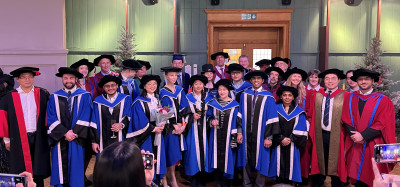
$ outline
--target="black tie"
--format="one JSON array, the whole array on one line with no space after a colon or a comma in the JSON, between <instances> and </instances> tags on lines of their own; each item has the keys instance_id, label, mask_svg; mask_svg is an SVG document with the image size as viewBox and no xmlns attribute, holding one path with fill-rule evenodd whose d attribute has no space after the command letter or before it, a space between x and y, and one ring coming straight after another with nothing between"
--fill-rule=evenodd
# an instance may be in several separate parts
<instances>
[{"instance_id":1,"label":"black tie","mask_svg":"<svg viewBox=\"0 0 400 187\"><path fill-rule=\"evenodd\" d=\"M329 125L329 117L330 103L330 99L331 91L328 91L328 95L326 96L325 107L324 111L323 122L326 127Z\"/></svg>"}]
</instances>

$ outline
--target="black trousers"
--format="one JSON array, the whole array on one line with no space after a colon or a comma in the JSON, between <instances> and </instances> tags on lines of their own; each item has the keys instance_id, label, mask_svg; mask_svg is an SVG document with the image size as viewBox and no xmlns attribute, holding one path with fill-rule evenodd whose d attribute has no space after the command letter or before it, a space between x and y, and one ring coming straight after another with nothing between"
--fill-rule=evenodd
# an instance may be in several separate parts
<instances>
[{"instance_id":1,"label":"black trousers","mask_svg":"<svg viewBox=\"0 0 400 187\"><path fill-rule=\"evenodd\" d=\"M216 186L219 187L229 187L230 185L230 180L224 177L224 173L222 171L216 170L212 173L216 181Z\"/></svg>"},{"instance_id":2,"label":"black trousers","mask_svg":"<svg viewBox=\"0 0 400 187\"><path fill-rule=\"evenodd\" d=\"M190 186L193 187L204 187L206 184L207 178L205 177L207 177L205 173L203 172L198 172L197 174L191 177L190 182Z\"/></svg>"},{"instance_id":3,"label":"black trousers","mask_svg":"<svg viewBox=\"0 0 400 187\"><path fill-rule=\"evenodd\" d=\"M322 130L323 145L324 151L324 160L325 168L327 171L328 166L329 155L330 141L330 132L328 131ZM324 186L324 182L327 176L318 174L312 176L312 187L317 187ZM331 178L331 186L334 187L340 187L345 186L345 183L341 182L339 177L337 176L330 176ZM328 172L326 171L325 171L326 174Z\"/></svg>"},{"instance_id":4,"label":"black trousers","mask_svg":"<svg viewBox=\"0 0 400 187\"><path fill-rule=\"evenodd\" d=\"M35 144L35 142L36 132L33 132L29 133L28 131L27 135L30 149L31 157L31 159L34 160ZM36 175L33 175L33 179L36 184L37 187L44 187L44 177Z\"/></svg>"}]
</instances>

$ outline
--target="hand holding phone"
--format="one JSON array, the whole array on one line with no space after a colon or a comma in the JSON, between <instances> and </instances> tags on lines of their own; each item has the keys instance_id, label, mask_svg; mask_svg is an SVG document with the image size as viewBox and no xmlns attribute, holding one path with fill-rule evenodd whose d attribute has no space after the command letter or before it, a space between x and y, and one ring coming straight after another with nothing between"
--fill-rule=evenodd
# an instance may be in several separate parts
<instances>
[{"instance_id":1,"label":"hand holding phone","mask_svg":"<svg viewBox=\"0 0 400 187\"><path fill-rule=\"evenodd\" d=\"M0 173L0 186L3 186L3 183L6 186L17 186L15 185L26 187L27 185L27 181L25 176L22 176L14 174L10 174Z\"/></svg>"},{"instance_id":2,"label":"hand holding phone","mask_svg":"<svg viewBox=\"0 0 400 187\"><path fill-rule=\"evenodd\" d=\"M150 153L146 153L143 155L144 169L149 170L153 169L154 163L154 154Z\"/></svg>"}]
</instances>

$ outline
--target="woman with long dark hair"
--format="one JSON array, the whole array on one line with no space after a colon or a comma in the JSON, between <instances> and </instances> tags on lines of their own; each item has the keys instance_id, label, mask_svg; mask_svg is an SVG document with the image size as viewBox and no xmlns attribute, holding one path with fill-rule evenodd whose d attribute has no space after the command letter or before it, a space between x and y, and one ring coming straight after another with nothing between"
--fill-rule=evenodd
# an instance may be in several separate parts
<instances>
[{"instance_id":1,"label":"woman with long dark hair","mask_svg":"<svg viewBox=\"0 0 400 187\"><path fill-rule=\"evenodd\" d=\"M156 126L156 118L151 113L152 110L156 110L160 105L158 97L158 87L161 82L161 78L157 75L144 75L141 80L140 88L143 90L140 96L136 98L131 108L132 116L128 130L127 138L138 144L142 150L148 151L154 154L156 160L158 161L155 166L155 173L157 176L157 183L166 173L165 152L164 139L161 134L165 126ZM161 135L161 140L157 146L154 143L156 135Z\"/></svg>"}]
</instances>

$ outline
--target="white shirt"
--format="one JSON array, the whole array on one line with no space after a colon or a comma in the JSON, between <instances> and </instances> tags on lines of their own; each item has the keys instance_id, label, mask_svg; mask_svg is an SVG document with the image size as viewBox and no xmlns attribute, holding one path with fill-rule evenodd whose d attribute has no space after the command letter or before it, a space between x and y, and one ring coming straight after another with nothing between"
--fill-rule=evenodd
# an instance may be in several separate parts
<instances>
[{"instance_id":1,"label":"white shirt","mask_svg":"<svg viewBox=\"0 0 400 187\"><path fill-rule=\"evenodd\" d=\"M22 87L19 87L15 90L17 90L20 96L24 119L26 130L29 133L35 132L37 128L37 118L36 120L37 114L37 108L35 99L34 94L34 87L29 91L31 92L26 93L20 88ZM10 144L10 139L8 138L4 138L4 143L8 144L9 142Z\"/></svg>"},{"instance_id":2,"label":"white shirt","mask_svg":"<svg viewBox=\"0 0 400 187\"><path fill-rule=\"evenodd\" d=\"M77 90L77 86L75 85L72 89L68 89L64 87L63 89L67 94L70 90L72 94L73 93Z\"/></svg>"},{"instance_id":3,"label":"white shirt","mask_svg":"<svg viewBox=\"0 0 400 187\"><path fill-rule=\"evenodd\" d=\"M327 131L331 131L332 112L334 99L333 97L330 97L329 115L329 119L328 126L325 126L323 122L323 118L325 111L326 96L324 96L322 104L322 109L321 116L322 114L321 121L321 126L323 130ZM335 92L338 88L337 86L336 88L332 90L327 89L326 92L327 94L329 90L330 91L331 91L331 94Z\"/></svg>"},{"instance_id":4,"label":"white shirt","mask_svg":"<svg viewBox=\"0 0 400 187\"><path fill-rule=\"evenodd\" d=\"M122 72L121 75L123 81L127 81L129 79L127 77L123 76Z\"/></svg>"},{"instance_id":5,"label":"white shirt","mask_svg":"<svg viewBox=\"0 0 400 187\"><path fill-rule=\"evenodd\" d=\"M150 112L151 111L158 108L158 103L159 103L157 98L155 97L154 93L152 94L147 93L147 99L148 97L151 101L148 104ZM154 116L152 115L150 115L150 121L154 121L156 120Z\"/></svg>"},{"instance_id":6,"label":"white shirt","mask_svg":"<svg viewBox=\"0 0 400 187\"><path fill-rule=\"evenodd\" d=\"M196 100L195 104L197 109L201 110L201 103L202 103L201 99L201 95L197 96L199 95L196 95L193 91L193 95Z\"/></svg>"},{"instance_id":7,"label":"white shirt","mask_svg":"<svg viewBox=\"0 0 400 187\"><path fill-rule=\"evenodd\" d=\"M239 89L244 83L244 82L242 79L240 83L235 83L233 80L232 85L235 89Z\"/></svg>"},{"instance_id":8,"label":"white shirt","mask_svg":"<svg viewBox=\"0 0 400 187\"><path fill-rule=\"evenodd\" d=\"M263 91L263 87L262 86L256 90L258 92L259 92ZM253 86L252 89L254 92L255 90Z\"/></svg>"},{"instance_id":9,"label":"white shirt","mask_svg":"<svg viewBox=\"0 0 400 187\"><path fill-rule=\"evenodd\" d=\"M118 92L116 92L116 93L113 97L109 97L108 93L107 95L107 99L106 97L107 101L110 101L108 102L113 103L116 99L118 95ZM113 107L109 107L110 114L114 113L113 112Z\"/></svg>"},{"instance_id":10,"label":"white shirt","mask_svg":"<svg viewBox=\"0 0 400 187\"><path fill-rule=\"evenodd\" d=\"M225 65L221 67L217 66L215 66L215 67L219 73L220 75L224 76L224 73ZM218 82L221 78L220 77L216 75L215 78L214 83ZM222 67L222 71L221 69Z\"/></svg>"},{"instance_id":11,"label":"white shirt","mask_svg":"<svg viewBox=\"0 0 400 187\"><path fill-rule=\"evenodd\" d=\"M373 91L373 89L371 89L371 90L365 93L365 94L360 91L359 91L361 95L368 95L372 93Z\"/></svg>"},{"instance_id":12,"label":"white shirt","mask_svg":"<svg viewBox=\"0 0 400 187\"><path fill-rule=\"evenodd\" d=\"M312 87L308 84L306 88L306 90L310 90L314 88L310 88ZM318 91L321 87L319 84L318 86L313 89L317 91Z\"/></svg>"}]
</instances>

